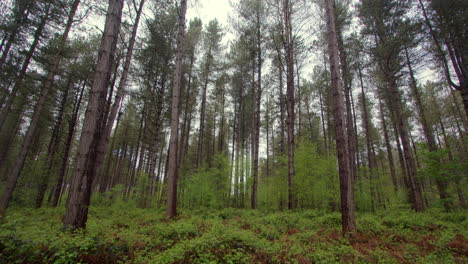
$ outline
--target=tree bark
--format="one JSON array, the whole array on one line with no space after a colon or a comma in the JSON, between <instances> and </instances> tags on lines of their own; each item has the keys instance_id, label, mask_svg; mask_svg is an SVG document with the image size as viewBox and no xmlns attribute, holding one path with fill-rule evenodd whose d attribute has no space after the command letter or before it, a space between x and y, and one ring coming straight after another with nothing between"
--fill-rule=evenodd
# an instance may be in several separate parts
<instances>
[{"instance_id":1,"label":"tree bark","mask_svg":"<svg viewBox=\"0 0 468 264\"><path fill-rule=\"evenodd\" d=\"M295 105L294 92L294 65L293 50L292 27L292 21L291 17L292 13L292 7L290 1L286 0L283 7L285 34L284 48L286 52L286 83L287 89L286 93L287 99L287 110L288 118L287 116L288 139L288 209L292 209L296 208L296 199L294 177L295 179L294 151L295 149L295 133L294 129L295 125L295 110L294 103Z\"/></svg>"},{"instance_id":2,"label":"tree bark","mask_svg":"<svg viewBox=\"0 0 468 264\"><path fill-rule=\"evenodd\" d=\"M111 73L121 21L123 5L123 0L109 0L109 4L103 36L101 42L96 69L88 103L77 153L76 162L66 208L63 224L66 229L74 230L80 228L85 228L86 224L89 204L90 204L92 183L95 177L94 164L95 159L100 136L103 131L102 122L103 124L102 115L105 106L108 86L110 81Z\"/></svg>"},{"instance_id":3,"label":"tree bark","mask_svg":"<svg viewBox=\"0 0 468 264\"><path fill-rule=\"evenodd\" d=\"M169 156L168 163L168 180L167 203L167 216L170 218L174 218L177 214L177 181L178 177L177 154L178 134L179 118L179 99L181 86L182 70L182 61L185 38L185 18L187 7L187 0L181 0L178 19L178 25L177 48L175 66L173 91L172 94L171 119L171 132L168 155Z\"/></svg>"},{"instance_id":4,"label":"tree bark","mask_svg":"<svg viewBox=\"0 0 468 264\"><path fill-rule=\"evenodd\" d=\"M328 50L330 62L330 68L334 102L334 112L336 140L336 144L338 159L340 182L342 221L342 227L343 233L354 232L356 229L354 215L354 204L352 180L350 173L348 145L347 135L345 129L344 108L343 110L344 100L342 92L343 90L343 84L339 72L339 64L338 47L335 18L335 12L332 0L325 0L326 19L327 27L327 34Z\"/></svg>"}]
</instances>

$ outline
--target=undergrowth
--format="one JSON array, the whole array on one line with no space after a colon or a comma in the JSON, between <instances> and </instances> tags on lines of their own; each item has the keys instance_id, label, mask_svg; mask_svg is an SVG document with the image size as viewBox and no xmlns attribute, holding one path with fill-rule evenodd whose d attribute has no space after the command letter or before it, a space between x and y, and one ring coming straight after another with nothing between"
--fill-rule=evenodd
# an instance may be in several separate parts
<instances>
[{"instance_id":1,"label":"undergrowth","mask_svg":"<svg viewBox=\"0 0 468 264\"><path fill-rule=\"evenodd\" d=\"M163 210L149 209L139 209L124 205L109 207L91 207L86 230L72 233L62 230L61 218L64 212L63 208L24 209L12 208L0 226L0 263L236 263L420 263L465 263L468 259L468 220L465 212L443 212L434 210L422 213L399 210L382 211L375 214L357 214L358 233L342 237L340 229L341 221L339 213L326 213L312 210L271 213L249 210L226 209L215 211L183 211L175 220L166 220Z\"/></svg>"}]
</instances>

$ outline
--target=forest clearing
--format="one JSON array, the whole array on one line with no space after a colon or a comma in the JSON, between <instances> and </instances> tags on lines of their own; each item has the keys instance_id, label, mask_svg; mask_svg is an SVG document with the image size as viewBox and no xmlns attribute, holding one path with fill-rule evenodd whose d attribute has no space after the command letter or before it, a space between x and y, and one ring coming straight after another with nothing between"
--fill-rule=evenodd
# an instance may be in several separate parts
<instances>
[{"instance_id":1,"label":"forest clearing","mask_svg":"<svg viewBox=\"0 0 468 264\"><path fill-rule=\"evenodd\" d=\"M0 263L422 263L468 263L467 177L468 173L468 6L463 0L43 0L0 0Z\"/></svg>"}]
</instances>

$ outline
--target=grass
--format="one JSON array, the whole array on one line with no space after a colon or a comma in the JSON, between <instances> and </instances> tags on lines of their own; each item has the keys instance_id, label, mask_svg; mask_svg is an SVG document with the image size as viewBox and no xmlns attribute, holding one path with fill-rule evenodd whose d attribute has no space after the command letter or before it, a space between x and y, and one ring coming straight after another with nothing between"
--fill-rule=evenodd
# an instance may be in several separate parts
<instances>
[{"instance_id":1,"label":"grass","mask_svg":"<svg viewBox=\"0 0 468 264\"><path fill-rule=\"evenodd\" d=\"M64 208L51 209L12 208L0 226L0 263L236 263L420 263L466 263L468 259L468 219L465 211L446 213L434 210L422 213L398 210L384 211L374 214L357 214L358 232L350 236L342 237L340 214L310 210L272 213L248 210L226 209L215 211L182 211L176 220L166 220L163 210L134 208L129 205L120 204L110 207L91 207L86 231L71 233L62 230L61 220Z\"/></svg>"}]
</instances>

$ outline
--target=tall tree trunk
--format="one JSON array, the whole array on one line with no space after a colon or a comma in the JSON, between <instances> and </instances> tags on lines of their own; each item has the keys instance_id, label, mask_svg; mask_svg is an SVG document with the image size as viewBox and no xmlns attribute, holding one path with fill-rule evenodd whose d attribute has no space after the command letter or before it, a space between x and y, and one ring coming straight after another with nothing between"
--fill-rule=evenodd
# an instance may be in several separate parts
<instances>
[{"instance_id":1,"label":"tall tree trunk","mask_svg":"<svg viewBox=\"0 0 468 264\"><path fill-rule=\"evenodd\" d=\"M182 76L182 60L184 48L185 36L185 18L187 7L187 0L180 0L180 7L178 19L178 25L177 48L176 57L172 98L171 115L171 132L168 155L169 155L168 166L168 181L167 204L167 216L171 218L175 217L177 213L177 180L178 176L177 165L177 152L178 136L179 114L179 102L180 88Z\"/></svg>"},{"instance_id":2,"label":"tall tree trunk","mask_svg":"<svg viewBox=\"0 0 468 264\"><path fill-rule=\"evenodd\" d=\"M343 110L344 100L342 92L343 88L343 84L340 78L339 68L338 45L335 18L335 12L332 0L325 0L326 17L327 27L327 34L328 50L330 61L330 68L334 102L334 115L336 139L336 144L338 159L340 182L341 201L342 221L343 233L352 232L356 231L354 215L354 204L352 180L350 173L348 145L347 135L345 130L344 109Z\"/></svg>"},{"instance_id":3,"label":"tall tree trunk","mask_svg":"<svg viewBox=\"0 0 468 264\"><path fill-rule=\"evenodd\" d=\"M353 115L351 105L351 79L347 63L347 55L344 46L342 34L340 26L336 25L335 24L336 28L339 54L341 69L341 74L343 79L345 103L346 107L345 113L346 119L346 127L348 142L348 146L350 162L350 171L352 179L356 178L357 171L356 162L355 151L356 153L354 138L355 140L354 130Z\"/></svg>"},{"instance_id":4,"label":"tall tree trunk","mask_svg":"<svg viewBox=\"0 0 468 264\"><path fill-rule=\"evenodd\" d=\"M105 153L106 153L109 142L109 138L111 134L112 129L119 110L126 94L125 89L128 76L129 69L131 64L136 37L138 29L139 23L145 0L141 0L138 8L134 24L133 25L131 37L129 41L121 78L118 86L117 91L114 102L110 108L110 110L106 111L109 115L105 115L102 124L103 130L98 141L97 146L96 156L93 169L97 175L104 160ZM110 100L112 100L112 96L109 96L108 102L107 106L110 106ZM114 83L117 75L117 70L114 74ZM108 177L108 174L102 174L103 177ZM111 87L115 86L112 83Z\"/></svg>"},{"instance_id":5,"label":"tall tree trunk","mask_svg":"<svg viewBox=\"0 0 468 264\"><path fill-rule=\"evenodd\" d=\"M288 132L288 209L292 209L296 208L296 198L294 178L295 178L294 152L295 148L295 133L294 129L295 123L294 78L294 64L293 49L292 26L292 20L291 16L292 12L292 7L290 1L286 0L283 5L285 33L285 39L284 48L286 52L286 79L287 93L286 91L287 99L287 112L288 116L287 120Z\"/></svg>"},{"instance_id":6,"label":"tall tree trunk","mask_svg":"<svg viewBox=\"0 0 468 264\"><path fill-rule=\"evenodd\" d=\"M7 180L7 184L4 193L0 202L0 217L3 216L11 198L30 148L42 111L44 105L48 97L50 90L52 87L56 73L57 74L60 64L63 55L62 55L68 36L70 30L74 21L74 17L79 4L80 0L75 0L72 5L64 32L61 37L59 49L58 53L54 56L51 69L43 86L37 103L35 104L33 115L20 151L15 163L14 167ZM44 20L47 20L48 14L48 9L47 14L41 23L42 27L46 25Z\"/></svg>"},{"instance_id":7,"label":"tall tree trunk","mask_svg":"<svg viewBox=\"0 0 468 264\"><path fill-rule=\"evenodd\" d=\"M70 192L67 201L66 211L63 221L65 228L73 230L79 228L84 228L86 225L89 203L90 205L92 183L95 176L94 166L100 136L103 131L102 122L103 124L102 115L106 103L107 89L109 85L114 58L121 21L123 5L123 0L109 0L109 4L103 36L101 42L96 69L85 116L79 144Z\"/></svg>"},{"instance_id":8,"label":"tall tree trunk","mask_svg":"<svg viewBox=\"0 0 468 264\"><path fill-rule=\"evenodd\" d=\"M252 209L256 209L257 207L258 178L259 170L258 166L259 160L259 151L260 129L261 101L262 89L261 83L262 73L262 59L261 40L260 17L260 11L258 6L256 12L257 20L257 30L256 34L257 40L257 81L255 97L252 99L255 100L255 109L252 110L255 111L255 125L254 138L255 146L254 144L253 163L253 175L252 198Z\"/></svg>"},{"instance_id":9,"label":"tall tree trunk","mask_svg":"<svg viewBox=\"0 0 468 264\"><path fill-rule=\"evenodd\" d=\"M279 86L279 94L280 114L280 153L283 154L285 153L285 127L284 123L285 119L285 97L283 91L283 67L281 61L279 64L278 62ZM278 53L278 58L280 58L280 53Z\"/></svg>"}]
</instances>

